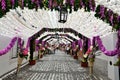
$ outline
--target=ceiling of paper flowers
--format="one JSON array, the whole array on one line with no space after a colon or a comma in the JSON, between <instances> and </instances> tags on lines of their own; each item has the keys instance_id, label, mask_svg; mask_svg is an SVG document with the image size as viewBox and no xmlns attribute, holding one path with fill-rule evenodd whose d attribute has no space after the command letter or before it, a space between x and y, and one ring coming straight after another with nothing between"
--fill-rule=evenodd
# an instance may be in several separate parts
<instances>
[{"instance_id":1,"label":"ceiling of paper flowers","mask_svg":"<svg viewBox=\"0 0 120 80\"><path fill-rule=\"evenodd\" d=\"M67 22L63 24L64 23L59 23L58 20L59 12L54 10L52 11L50 10L38 9L38 11L37 11L34 9L31 10L25 7L24 10L19 7L15 9L13 9L8 12L1 18L0 19L0 35L3 35L11 37L18 36L23 37L21 36L28 37L29 37L41 30L43 28L71 28L75 30L85 36L89 38L93 38L92 37L97 35L102 36L104 36L112 32L112 27L108 24L101 20L96 18L94 15L95 15L95 12L91 11L92 12L85 12L83 8L78 10L79 11L73 11L73 12L68 14ZM96 4L96 5L101 4L119 14L120 16L120 1L118 0L95 0ZM51 32L45 32L45 33L41 35L41 37L48 34L51 34ZM70 33L67 33L77 39L80 39L74 35Z\"/></svg>"}]
</instances>

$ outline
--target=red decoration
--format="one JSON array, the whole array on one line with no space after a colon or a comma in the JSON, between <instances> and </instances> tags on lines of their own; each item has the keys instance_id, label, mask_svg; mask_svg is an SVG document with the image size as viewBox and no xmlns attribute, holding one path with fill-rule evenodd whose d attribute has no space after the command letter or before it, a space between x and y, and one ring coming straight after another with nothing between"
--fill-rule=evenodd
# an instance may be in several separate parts
<instances>
[{"instance_id":1,"label":"red decoration","mask_svg":"<svg viewBox=\"0 0 120 80\"><path fill-rule=\"evenodd\" d=\"M88 62L81 62L81 67L88 67Z\"/></svg>"},{"instance_id":2,"label":"red decoration","mask_svg":"<svg viewBox=\"0 0 120 80\"><path fill-rule=\"evenodd\" d=\"M40 55L40 58L43 58L43 55Z\"/></svg>"},{"instance_id":3,"label":"red decoration","mask_svg":"<svg viewBox=\"0 0 120 80\"><path fill-rule=\"evenodd\" d=\"M76 55L74 55L74 59L78 59L78 56Z\"/></svg>"},{"instance_id":4,"label":"red decoration","mask_svg":"<svg viewBox=\"0 0 120 80\"><path fill-rule=\"evenodd\" d=\"M36 64L36 60L29 60L29 65L35 65Z\"/></svg>"}]
</instances>

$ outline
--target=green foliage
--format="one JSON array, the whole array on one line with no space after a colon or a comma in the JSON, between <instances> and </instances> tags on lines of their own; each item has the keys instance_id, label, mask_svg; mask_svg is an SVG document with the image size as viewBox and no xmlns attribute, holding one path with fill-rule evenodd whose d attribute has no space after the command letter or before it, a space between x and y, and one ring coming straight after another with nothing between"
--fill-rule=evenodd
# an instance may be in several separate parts
<instances>
[{"instance_id":1,"label":"green foliage","mask_svg":"<svg viewBox=\"0 0 120 80\"><path fill-rule=\"evenodd\" d=\"M63 4L63 0L56 0L58 5L59 5Z\"/></svg>"},{"instance_id":2,"label":"green foliage","mask_svg":"<svg viewBox=\"0 0 120 80\"><path fill-rule=\"evenodd\" d=\"M28 7L29 9L33 9L35 4L30 1L32 0L28 0Z\"/></svg>"},{"instance_id":3,"label":"green foliage","mask_svg":"<svg viewBox=\"0 0 120 80\"><path fill-rule=\"evenodd\" d=\"M6 0L6 12L10 12L9 11L12 7L10 1L11 0Z\"/></svg>"},{"instance_id":4,"label":"green foliage","mask_svg":"<svg viewBox=\"0 0 120 80\"><path fill-rule=\"evenodd\" d=\"M15 0L15 5L14 6L15 8L18 7L18 0Z\"/></svg>"},{"instance_id":5,"label":"green foliage","mask_svg":"<svg viewBox=\"0 0 120 80\"><path fill-rule=\"evenodd\" d=\"M118 58L118 61L113 65L116 66L120 66L120 58Z\"/></svg>"},{"instance_id":6,"label":"green foliage","mask_svg":"<svg viewBox=\"0 0 120 80\"><path fill-rule=\"evenodd\" d=\"M21 53L17 54L21 57L19 58L23 58L27 59L28 55L24 55Z\"/></svg>"},{"instance_id":7,"label":"green foliage","mask_svg":"<svg viewBox=\"0 0 120 80\"><path fill-rule=\"evenodd\" d=\"M80 0L75 0L74 7L74 11L77 11L79 9L80 5Z\"/></svg>"},{"instance_id":8,"label":"green foliage","mask_svg":"<svg viewBox=\"0 0 120 80\"><path fill-rule=\"evenodd\" d=\"M43 5L44 3L44 8L45 10L49 7L48 4L49 6L49 1L48 0L44 0Z\"/></svg>"},{"instance_id":9,"label":"green foliage","mask_svg":"<svg viewBox=\"0 0 120 80\"><path fill-rule=\"evenodd\" d=\"M100 10L100 5L98 5L95 11L96 12L95 17L97 17L98 19L99 15L98 13Z\"/></svg>"}]
</instances>

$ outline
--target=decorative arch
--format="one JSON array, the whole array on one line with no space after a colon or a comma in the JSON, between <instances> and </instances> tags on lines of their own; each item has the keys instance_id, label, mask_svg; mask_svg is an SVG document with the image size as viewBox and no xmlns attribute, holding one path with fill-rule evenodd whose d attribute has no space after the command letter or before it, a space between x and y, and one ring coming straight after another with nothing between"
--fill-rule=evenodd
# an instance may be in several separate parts
<instances>
[{"instance_id":1,"label":"decorative arch","mask_svg":"<svg viewBox=\"0 0 120 80\"><path fill-rule=\"evenodd\" d=\"M74 41L78 40L76 39L71 36L67 34L58 34L58 36L63 36L68 38ZM44 41L42 40L49 36L51 36L51 38L55 38L54 35L56 34L48 34L44 36L39 39L39 43L40 41Z\"/></svg>"},{"instance_id":2,"label":"decorative arch","mask_svg":"<svg viewBox=\"0 0 120 80\"><path fill-rule=\"evenodd\" d=\"M59 32L70 33L74 34L74 35L79 37L80 38L86 37L76 31L70 28L42 28L42 29L30 37L33 39L36 39L42 35L40 34L42 34L46 32Z\"/></svg>"}]
</instances>

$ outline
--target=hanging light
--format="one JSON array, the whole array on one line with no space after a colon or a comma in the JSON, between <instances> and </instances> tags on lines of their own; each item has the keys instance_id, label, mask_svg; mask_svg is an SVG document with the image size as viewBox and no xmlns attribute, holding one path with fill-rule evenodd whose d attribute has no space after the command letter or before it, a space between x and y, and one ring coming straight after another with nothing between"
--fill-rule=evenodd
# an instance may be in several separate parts
<instances>
[{"instance_id":1,"label":"hanging light","mask_svg":"<svg viewBox=\"0 0 120 80\"><path fill-rule=\"evenodd\" d=\"M65 5L62 5L60 8L59 21L57 22L64 23L67 21L67 17L68 13L67 9Z\"/></svg>"},{"instance_id":2,"label":"hanging light","mask_svg":"<svg viewBox=\"0 0 120 80\"><path fill-rule=\"evenodd\" d=\"M55 38L58 39L59 39L59 34L57 33L55 33Z\"/></svg>"}]
</instances>

